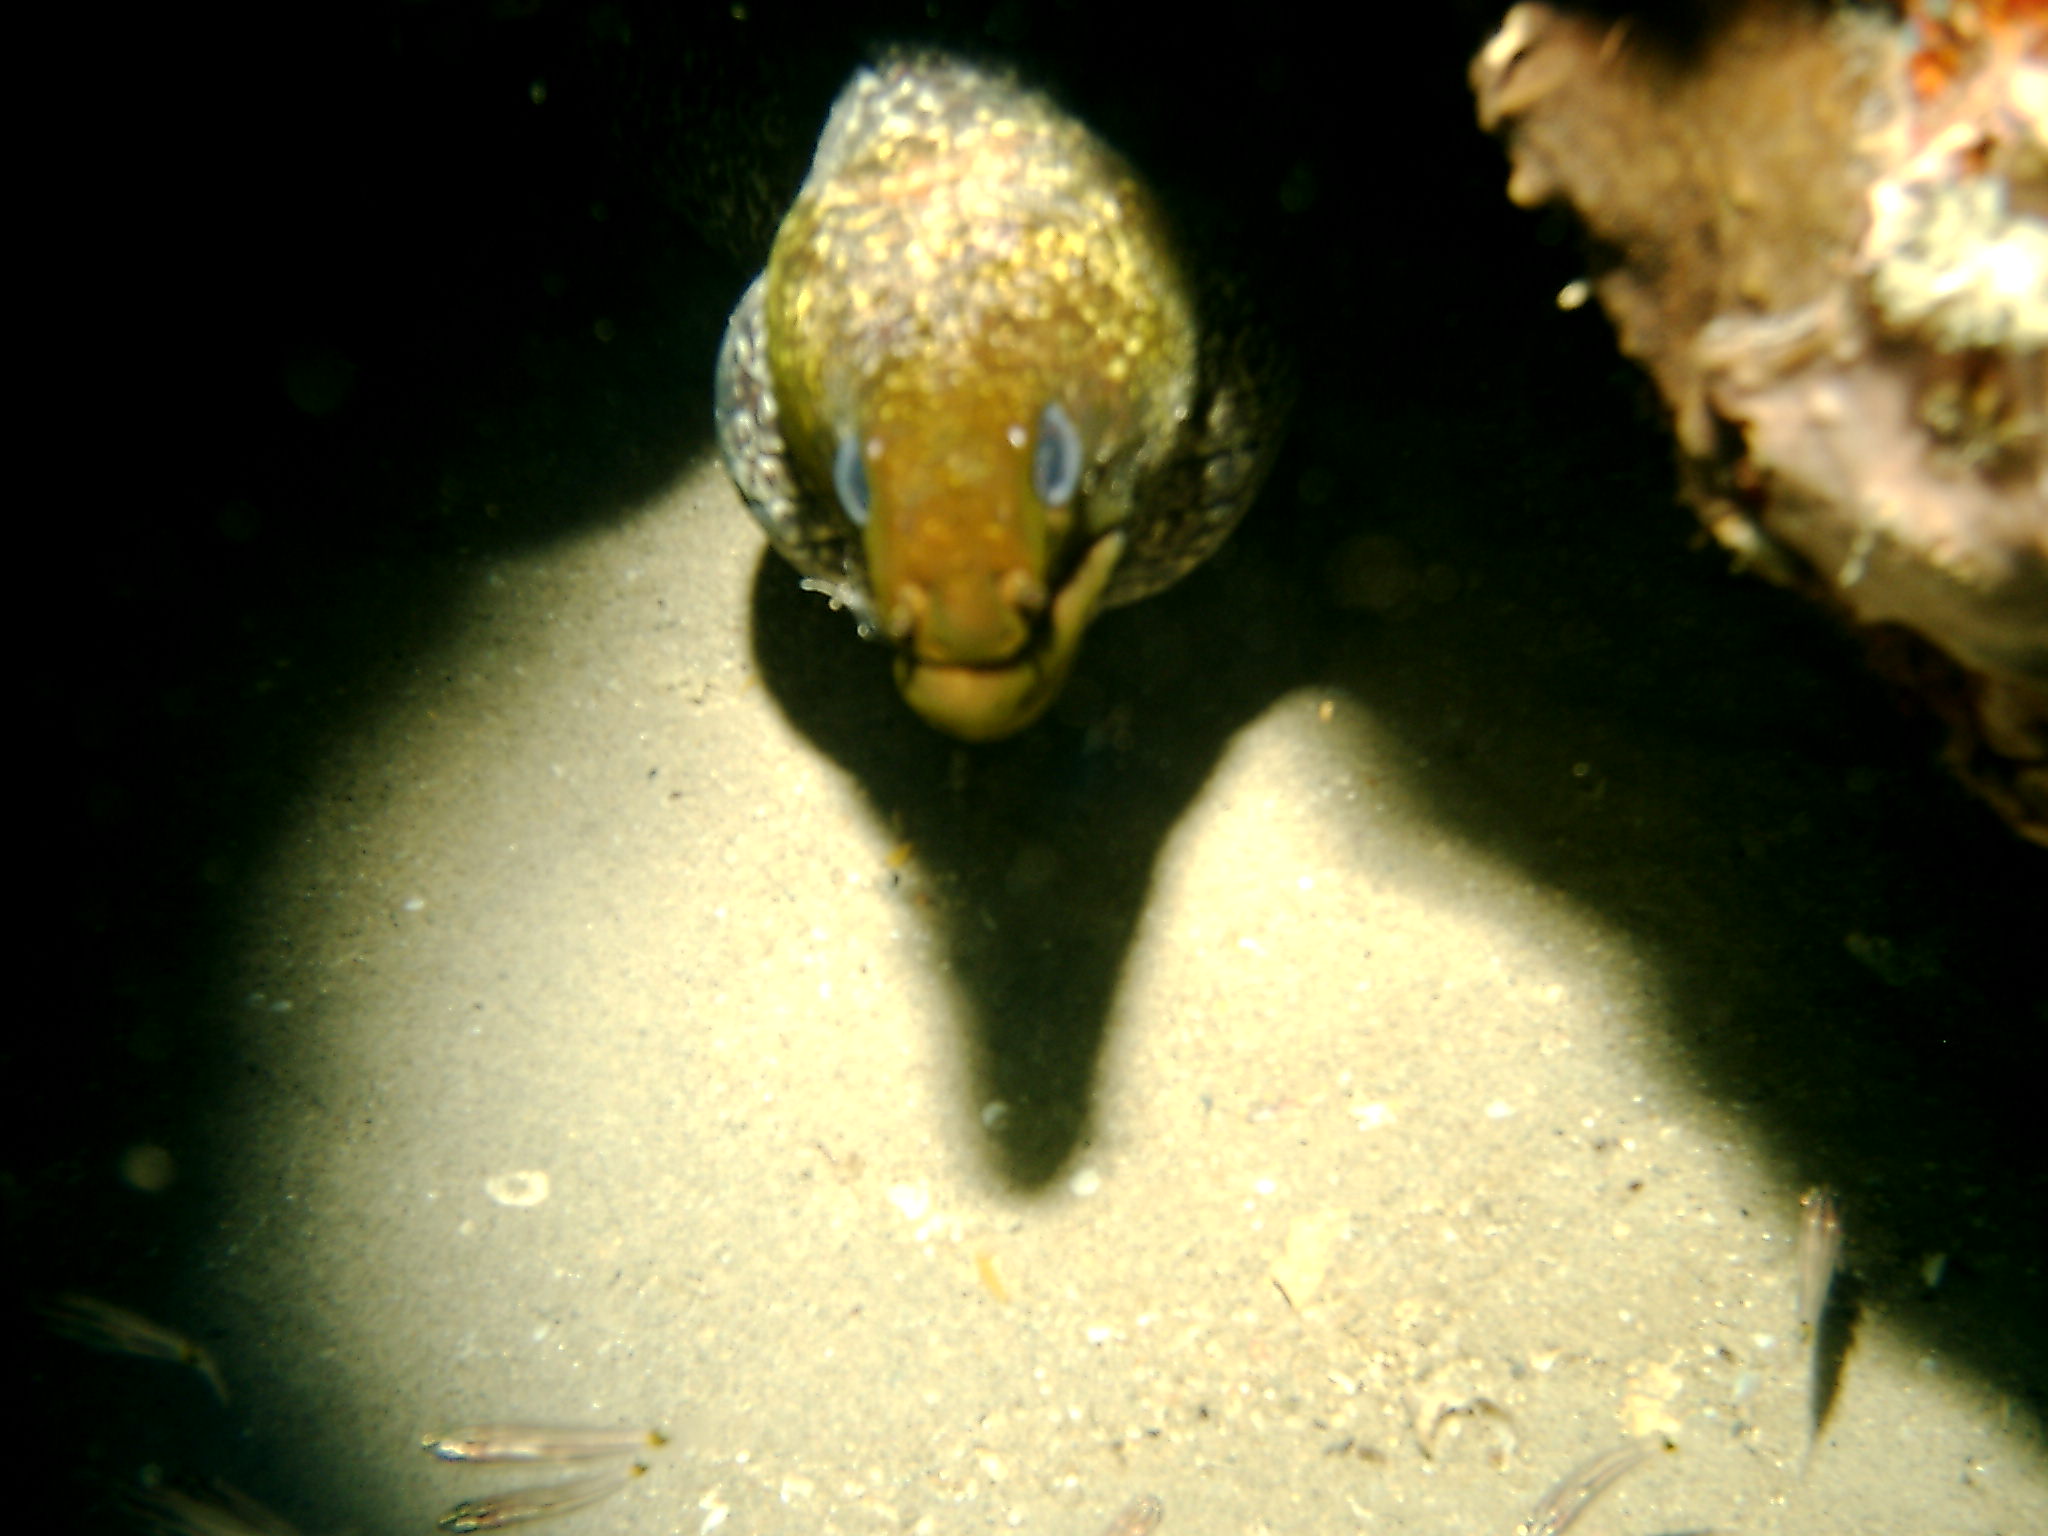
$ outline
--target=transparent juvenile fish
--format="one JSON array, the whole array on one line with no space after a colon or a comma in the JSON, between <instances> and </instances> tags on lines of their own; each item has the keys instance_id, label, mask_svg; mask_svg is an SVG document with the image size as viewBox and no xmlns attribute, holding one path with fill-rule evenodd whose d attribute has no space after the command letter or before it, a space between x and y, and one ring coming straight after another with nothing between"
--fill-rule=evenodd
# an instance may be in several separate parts
<instances>
[{"instance_id":1,"label":"transparent juvenile fish","mask_svg":"<svg viewBox=\"0 0 2048 1536\"><path fill-rule=\"evenodd\" d=\"M129 1310L91 1297L68 1293L42 1312L55 1334L93 1348L188 1366L199 1372L224 1406L229 1396L225 1382L211 1354L188 1337Z\"/></svg>"},{"instance_id":2,"label":"transparent juvenile fish","mask_svg":"<svg viewBox=\"0 0 2048 1536\"><path fill-rule=\"evenodd\" d=\"M215 1483L211 1494L200 1495L164 1485L126 1495L124 1501L130 1514L160 1536L299 1536L295 1527L245 1494L224 1483Z\"/></svg>"},{"instance_id":3,"label":"transparent juvenile fish","mask_svg":"<svg viewBox=\"0 0 2048 1536\"><path fill-rule=\"evenodd\" d=\"M1155 1496L1147 1494L1137 1497L1121 1511L1103 1532L1101 1536L1147 1536L1157 1529L1163 1517L1163 1503Z\"/></svg>"},{"instance_id":4,"label":"transparent juvenile fish","mask_svg":"<svg viewBox=\"0 0 2048 1536\"><path fill-rule=\"evenodd\" d=\"M631 1455L667 1444L667 1438L659 1429L584 1428L514 1424L488 1424L461 1428L441 1436L423 1435L420 1446L440 1459L453 1462L570 1462Z\"/></svg>"},{"instance_id":5,"label":"transparent juvenile fish","mask_svg":"<svg viewBox=\"0 0 2048 1536\"><path fill-rule=\"evenodd\" d=\"M1515 1527L1514 1536L1562 1536L1576 1521L1580 1514L1607 1488L1650 1456L1649 1448L1636 1442L1615 1448L1575 1468L1546 1493L1527 1518Z\"/></svg>"},{"instance_id":6,"label":"transparent juvenile fish","mask_svg":"<svg viewBox=\"0 0 2048 1536\"><path fill-rule=\"evenodd\" d=\"M1808 1395L1809 1458L1812 1454L1838 1394L1855 1319L1853 1288L1839 1266L1843 1233L1840 1205L1832 1190L1821 1185L1803 1195L1797 1254L1800 1330L1809 1345Z\"/></svg>"},{"instance_id":7,"label":"transparent juvenile fish","mask_svg":"<svg viewBox=\"0 0 2048 1536\"><path fill-rule=\"evenodd\" d=\"M437 1520L438 1529L461 1536L465 1533L495 1530L519 1523L563 1515L587 1506L622 1490L630 1480L646 1473L646 1466L635 1462L625 1467L551 1484L531 1486L477 1499L464 1500Z\"/></svg>"},{"instance_id":8,"label":"transparent juvenile fish","mask_svg":"<svg viewBox=\"0 0 2048 1536\"><path fill-rule=\"evenodd\" d=\"M1810 1336L1817 1333L1837 1271L1842 1237L1840 1206L1833 1191L1821 1185L1801 1196L1802 1216L1796 1247L1799 1283L1799 1318L1802 1330Z\"/></svg>"}]
</instances>

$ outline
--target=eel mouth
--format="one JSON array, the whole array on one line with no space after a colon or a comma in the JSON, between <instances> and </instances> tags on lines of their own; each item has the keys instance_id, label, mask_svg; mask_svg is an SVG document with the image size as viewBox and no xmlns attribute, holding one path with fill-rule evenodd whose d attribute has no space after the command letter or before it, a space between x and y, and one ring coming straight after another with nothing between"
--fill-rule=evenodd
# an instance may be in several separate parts
<instances>
[{"instance_id":1,"label":"eel mouth","mask_svg":"<svg viewBox=\"0 0 2048 1536\"><path fill-rule=\"evenodd\" d=\"M1054 595L1044 619L1019 652L998 662L955 662L922 658L914 648L900 652L895 665L896 684L905 702L935 729L969 743L992 742L1014 735L1039 719L1061 691L1078 655L1080 643L1127 543L1122 532L1112 532L1095 541L1070 579Z\"/></svg>"}]
</instances>

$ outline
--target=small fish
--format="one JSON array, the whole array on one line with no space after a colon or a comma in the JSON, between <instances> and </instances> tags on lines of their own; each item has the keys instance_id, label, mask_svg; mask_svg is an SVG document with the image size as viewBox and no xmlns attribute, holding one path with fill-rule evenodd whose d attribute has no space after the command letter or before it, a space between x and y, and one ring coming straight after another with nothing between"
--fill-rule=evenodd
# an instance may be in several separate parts
<instances>
[{"instance_id":1,"label":"small fish","mask_svg":"<svg viewBox=\"0 0 2048 1536\"><path fill-rule=\"evenodd\" d=\"M1609 1451L1573 1469L1538 1502L1529 1517L1516 1526L1514 1536L1562 1536L1593 1501L1622 1476L1649 1457L1649 1448L1639 1443L1631 1443Z\"/></svg>"},{"instance_id":2,"label":"small fish","mask_svg":"<svg viewBox=\"0 0 2048 1536\"><path fill-rule=\"evenodd\" d=\"M1799 1287L1799 1319L1803 1332L1809 1337L1817 1334L1837 1272L1842 1236L1840 1208L1833 1191L1823 1186L1809 1190L1801 1199L1802 1215L1797 1244Z\"/></svg>"},{"instance_id":3,"label":"small fish","mask_svg":"<svg viewBox=\"0 0 2048 1536\"><path fill-rule=\"evenodd\" d=\"M1840 1204L1833 1191L1823 1186L1810 1190L1801 1199L1802 1213L1797 1245L1800 1328L1809 1345L1808 1424L1809 1428L1808 1459L1812 1455L1835 1402L1858 1313L1853 1278L1839 1267L1843 1233Z\"/></svg>"},{"instance_id":4,"label":"small fish","mask_svg":"<svg viewBox=\"0 0 2048 1536\"><path fill-rule=\"evenodd\" d=\"M57 1335L94 1348L149 1359L162 1360L193 1367L205 1380L224 1406L229 1398L225 1382L211 1354L186 1336L129 1310L89 1297L68 1293L42 1312L46 1320Z\"/></svg>"},{"instance_id":5,"label":"small fish","mask_svg":"<svg viewBox=\"0 0 2048 1536\"><path fill-rule=\"evenodd\" d=\"M212 1496L197 1495L163 1485L124 1496L128 1512L162 1536L299 1536L295 1527L245 1494L224 1483L215 1482Z\"/></svg>"},{"instance_id":6,"label":"small fish","mask_svg":"<svg viewBox=\"0 0 2048 1536\"><path fill-rule=\"evenodd\" d=\"M570 1462L628 1455L667 1444L667 1437L659 1429L573 1428L511 1424L489 1424L462 1428L441 1436L422 1436L421 1447L443 1461L484 1463L513 1462Z\"/></svg>"},{"instance_id":7,"label":"small fish","mask_svg":"<svg viewBox=\"0 0 2048 1536\"><path fill-rule=\"evenodd\" d=\"M1163 1518L1163 1504L1155 1495L1140 1495L1121 1511L1104 1531L1101 1536L1147 1536L1157 1528Z\"/></svg>"},{"instance_id":8,"label":"small fish","mask_svg":"<svg viewBox=\"0 0 2048 1536\"><path fill-rule=\"evenodd\" d=\"M438 1529L461 1536L465 1533L500 1529L517 1523L558 1516L586 1507L623 1489L631 1479L645 1474L646 1466L636 1462L624 1468L571 1479L553 1484L531 1486L484 1498L464 1500L437 1520Z\"/></svg>"}]
</instances>

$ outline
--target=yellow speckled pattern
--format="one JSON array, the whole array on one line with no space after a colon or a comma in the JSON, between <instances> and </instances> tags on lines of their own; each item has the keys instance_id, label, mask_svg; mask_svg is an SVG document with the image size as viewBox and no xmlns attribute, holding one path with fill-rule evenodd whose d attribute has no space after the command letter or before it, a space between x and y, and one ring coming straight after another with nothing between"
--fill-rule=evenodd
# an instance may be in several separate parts
<instances>
[{"instance_id":1,"label":"yellow speckled pattern","mask_svg":"<svg viewBox=\"0 0 2048 1536\"><path fill-rule=\"evenodd\" d=\"M1118 156L1042 96L951 58L921 54L857 73L832 110L807 181L781 227L767 267L735 311L721 356L717 395L721 443L735 479L773 541L809 579L898 649L898 687L932 724L969 740L1004 736L1034 720L1058 692L1095 611L1162 587L1211 552L1248 504L1270 451L1250 368L1210 334L1155 201ZM1077 483L1046 476L1073 449L1080 453Z\"/></svg>"}]
</instances>

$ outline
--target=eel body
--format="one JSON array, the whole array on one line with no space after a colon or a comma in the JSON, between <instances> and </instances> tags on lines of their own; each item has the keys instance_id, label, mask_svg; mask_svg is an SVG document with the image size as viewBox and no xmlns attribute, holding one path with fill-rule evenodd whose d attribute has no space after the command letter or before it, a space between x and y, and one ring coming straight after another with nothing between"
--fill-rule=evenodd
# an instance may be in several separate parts
<instances>
[{"instance_id":1,"label":"eel body","mask_svg":"<svg viewBox=\"0 0 2048 1536\"><path fill-rule=\"evenodd\" d=\"M999 739L1031 724L1058 694L1094 614L1161 589L1209 556L1248 507L1272 454L1277 413L1268 370L1244 327L1219 322L1221 287L1191 283L1159 205L1121 158L1046 98L996 74L944 56L911 55L856 73L833 107L807 178L725 333L715 383L717 430L728 469L766 535L811 586L854 614L864 634L893 646L899 692L930 725L967 741Z\"/></svg>"}]
</instances>

